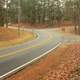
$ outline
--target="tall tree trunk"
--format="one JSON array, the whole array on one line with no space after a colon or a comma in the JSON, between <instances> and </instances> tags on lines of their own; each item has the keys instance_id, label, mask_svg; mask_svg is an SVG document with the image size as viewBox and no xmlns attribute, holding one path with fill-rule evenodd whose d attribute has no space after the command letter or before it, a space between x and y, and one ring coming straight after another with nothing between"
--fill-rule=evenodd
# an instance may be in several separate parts
<instances>
[{"instance_id":1,"label":"tall tree trunk","mask_svg":"<svg viewBox=\"0 0 80 80\"><path fill-rule=\"evenodd\" d=\"M4 11L2 7L0 7L0 26L4 26Z\"/></svg>"}]
</instances>

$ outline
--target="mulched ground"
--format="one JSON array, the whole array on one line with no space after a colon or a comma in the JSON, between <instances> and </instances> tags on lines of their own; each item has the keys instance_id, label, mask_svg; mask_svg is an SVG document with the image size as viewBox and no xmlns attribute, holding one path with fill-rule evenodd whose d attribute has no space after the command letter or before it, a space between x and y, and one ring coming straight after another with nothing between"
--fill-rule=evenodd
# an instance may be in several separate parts
<instances>
[{"instance_id":1,"label":"mulched ground","mask_svg":"<svg viewBox=\"0 0 80 80\"><path fill-rule=\"evenodd\" d=\"M80 43L75 43L77 44L72 44L68 45L70 44L66 45L63 45L54 51L53 51L48 55L34 63L27 67L21 71L17 73L6 79L7 80L80 80Z\"/></svg>"}]
</instances>

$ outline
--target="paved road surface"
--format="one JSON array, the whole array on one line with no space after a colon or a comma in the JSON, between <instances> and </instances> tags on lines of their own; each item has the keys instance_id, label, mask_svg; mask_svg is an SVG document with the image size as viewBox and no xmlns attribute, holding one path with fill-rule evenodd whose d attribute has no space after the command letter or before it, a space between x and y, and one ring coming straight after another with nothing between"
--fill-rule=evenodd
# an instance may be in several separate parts
<instances>
[{"instance_id":1,"label":"paved road surface","mask_svg":"<svg viewBox=\"0 0 80 80\"><path fill-rule=\"evenodd\" d=\"M38 38L34 40L27 42L26 42L22 44L11 47L6 48L4 49L0 49L0 76L1 76L14 69L28 62L41 55L48 51L54 47L58 44L60 43L58 42L66 42L72 40L74 40L72 39L76 37L71 38L70 36L69 39L66 40L66 36L63 35L59 33L54 30L47 29L45 30L39 30L35 29L34 32L38 34Z\"/></svg>"}]
</instances>

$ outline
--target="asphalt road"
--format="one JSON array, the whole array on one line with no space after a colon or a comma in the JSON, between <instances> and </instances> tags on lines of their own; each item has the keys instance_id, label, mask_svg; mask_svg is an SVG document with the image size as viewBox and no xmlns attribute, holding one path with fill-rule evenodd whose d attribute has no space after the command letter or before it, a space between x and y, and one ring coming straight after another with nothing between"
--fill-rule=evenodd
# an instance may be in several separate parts
<instances>
[{"instance_id":1,"label":"asphalt road","mask_svg":"<svg viewBox=\"0 0 80 80\"><path fill-rule=\"evenodd\" d=\"M25 42L25 43L10 47L2 49L0 49L0 77L5 74L24 64L43 54L51 49L61 42L64 42L62 41L66 42L66 39L64 35L63 37L63 35L59 33L54 30L48 29L44 30L34 30L34 32L38 34L38 38L34 40L27 42ZM73 38L72 39L73 41Z\"/></svg>"}]
</instances>

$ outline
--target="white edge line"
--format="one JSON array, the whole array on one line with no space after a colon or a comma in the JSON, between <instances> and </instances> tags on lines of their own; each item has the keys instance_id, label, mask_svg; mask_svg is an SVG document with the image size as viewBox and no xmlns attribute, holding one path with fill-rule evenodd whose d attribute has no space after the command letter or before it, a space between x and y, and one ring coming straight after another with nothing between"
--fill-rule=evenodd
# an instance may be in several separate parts
<instances>
[{"instance_id":1,"label":"white edge line","mask_svg":"<svg viewBox=\"0 0 80 80\"><path fill-rule=\"evenodd\" d=\"M61 42L58 43L60 44L58 44L53 48L43 54L32 60L26 63L21 66L14 69L5 74L1 76L0 75L0 80L3 80L12 74L13 74L22 69L33 62L37 60L51 52L51 51L55 49L61 45Z\"/></svg>"}]
</instances>

